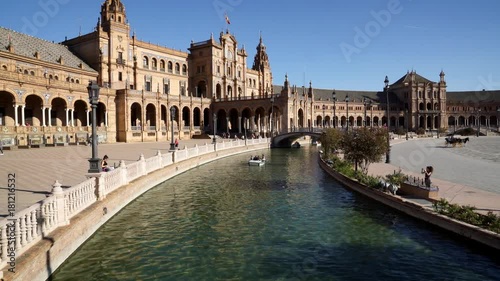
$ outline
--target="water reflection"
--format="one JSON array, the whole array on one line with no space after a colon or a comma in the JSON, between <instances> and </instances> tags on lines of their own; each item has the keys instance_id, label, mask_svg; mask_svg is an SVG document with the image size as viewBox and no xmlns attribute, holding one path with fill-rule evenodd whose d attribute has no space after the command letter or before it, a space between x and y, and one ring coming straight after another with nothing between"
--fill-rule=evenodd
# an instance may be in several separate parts
<instances>
[{"instance_id":1,"label":"water reflection","mask_svg":"<svg viewBox=\"0 0 500 281\"><path fill-rule=\"evenodd\" d=\"M246 162L250 155L240 155L202 166L166 182L137 199L104 226L64 264L54 276L54 280L163 280L473 280L494 280L500 276L499 261L471 246L425 224L347 190L331 179L318 167L315 149L305 147L300 149L264 151L268 160L263 167L249 167Z\"/></svg>"}]
</instances>

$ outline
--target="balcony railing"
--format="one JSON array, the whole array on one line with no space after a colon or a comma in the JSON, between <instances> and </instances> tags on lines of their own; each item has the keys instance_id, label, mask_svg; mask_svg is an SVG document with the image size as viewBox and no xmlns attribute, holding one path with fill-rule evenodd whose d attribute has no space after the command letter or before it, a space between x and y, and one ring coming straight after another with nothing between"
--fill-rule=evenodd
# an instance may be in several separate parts
<instances>
[{"instance_id":1,"label":"balcony railing","mask_svg":"<svg viewBox=\"0 0 500 281\"><path fill-rule=\"evenodd\" d=\"M122 58L117 58L116 61L117 64L124 65L126 64L126 60Z\"/></svg>"}]
</instances>

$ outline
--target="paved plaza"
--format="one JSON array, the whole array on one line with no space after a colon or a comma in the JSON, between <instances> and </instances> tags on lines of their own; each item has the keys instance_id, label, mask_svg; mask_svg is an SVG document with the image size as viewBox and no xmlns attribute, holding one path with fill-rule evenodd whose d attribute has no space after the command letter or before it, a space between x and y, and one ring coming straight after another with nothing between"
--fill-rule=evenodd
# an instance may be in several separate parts
<instances>
[{"instance_id":1,"label":"paved plaza","mask_svg":"<svg viewBox=\"0 0 500 281\"><path fill-rule=\"evenodd\" d=\"M384 176L400 168L407 174L421 176L420 171L423 166L432 165L435 169L432 179L434 184L440 187L439 195L455 203L475 205L480 209L485 211L492 210L500 214L500 137L471 137L469 143L462 147L453 148L444 146L444 138L434 139L395 140L392 145L391 156L391 164L379 163L371 164L369 174ZM50 193L56 179L65 187L69 187L84 181L89 167L88 159L91 154L91 146L68 146L64 147L51 147L6 151L0 158L0 217L7 214L7 178L9 173L16 173L16 210L22 210L43 199ZM128 143L102 144L98 146L98 153L100 158L108 154L110 164L117 163L123 159L127 164L138 160L141 154L148 158L160 153L168 153L171 144L165 142L157 143ZM181 141L180 148L210 143L210 139Z\"/></svg>"},{"instance_id":2,"label":"paved plaza","mask_svg":"<svg viewBox=\"0 0 500 281\"><path fill-rule=\"evenodd\" d=\"M490 211L500 214L500 137L490 136L486 137L469 137L470 141L461 147L446 147L444 138L425 139L395 140L391 147L391 164L377 163L370 166L369 173L376 175L385 175L399 169L407 174L422 178L421 169L427 166L433 166L434 171L431 177L433 184L439 187L439 196L453 203L476 206L480 210L485 212Z\"/></svg>"}]
</instances>

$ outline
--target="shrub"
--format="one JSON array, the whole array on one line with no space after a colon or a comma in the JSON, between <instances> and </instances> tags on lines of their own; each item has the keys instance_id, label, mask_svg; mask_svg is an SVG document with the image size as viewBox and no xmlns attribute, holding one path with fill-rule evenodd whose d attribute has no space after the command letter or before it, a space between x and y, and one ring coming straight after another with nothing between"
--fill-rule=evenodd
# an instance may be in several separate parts
<instances>
[{"instance_id":1,"label":"shrub","mask_svg":"<svg viewBox=\"0 0 500 281\"><path fill-rule=\"evenodd\" d=\"M415 132L416 132L417 135L424 135L425 133L425 129L423 128L417 128Z\"/></svg>"},{"instance_id":2,"label":"shrub","mask_svg":"<svg viewBox=\"0 0 500 281\"><path fill-rule=\"evenodd\" d=\"M451 204L445 199L441 199L433 203L433 208L436 212L461 221L492 231L496 233L500 233L500 216L496 215L489 211L486 216L475 212L475 207L469 206L461 206L457 204Z\"/></svg>"},{"instance_id":3,"label":"shrub","mask_svg":"<svg viewBox=\"0 0 500 281\"><path fill-rule=\"evenodd\" d=\"M398 127L395 131L396 134L399 135L404 135L406 134L406 130L402 127Z\"/></svg>"}]
</instances>

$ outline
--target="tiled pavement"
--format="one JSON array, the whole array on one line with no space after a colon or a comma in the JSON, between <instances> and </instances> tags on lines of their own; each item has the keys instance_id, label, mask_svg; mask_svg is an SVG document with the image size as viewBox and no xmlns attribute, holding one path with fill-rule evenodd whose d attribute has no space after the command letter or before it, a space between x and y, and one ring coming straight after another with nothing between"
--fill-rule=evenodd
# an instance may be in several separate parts
<instances>
[{"instance_id":1,"label":"tiled pavement","mask_svg":"<svg viewBox=\"0 0 500 281\"><path fill-rule=\"evenodd\" d=\"M22 210L45 198L50 192L53 185L57 179L65 187L73 186L84 181L89 167L88 159L91 155L91 146L79 145L81 146L52 147L12 150L4 150L4 155L0 156L0 217L7 215L7 178L9 173L15 173L16 185L16 211ZM171 144L165 142L156 143L129 143L99 144L98 149L98 155L101 159L105 155L109 156L109 165L118 164L120 160L124 160L127 164L138 160L142 152L145 158L153 157L157 152L168 153ZM189 140L179 142L179 148L192 147L198 145L211 144L211 139Z\"/></svg>"},{"instance_id":2,"label":"tiled pavement","mask_svg":"<svg viewBox=\"0 0 500 281\"><path fill-rule=\"evenodd\" d=\"M431 177L433 185L439 186L439 196L453 203L476 206L477 209L485 212L490 211L500 214L500 137L470 137L470 142L462 147L445 147L443 138L436 139L404 140L395 140L391 148L391 164L379 163L371 164L369 168L369 174L384 176L399 169L406 174L422 178L421 168L430 165L434 167L434 172Z\"/></svg>"},{"instance_id":3,"label":"tiled pavement","mask_svg":"<svg viewBox=\"0 0 500 281\"><path fill-rule=\"evenodd\" d=\"M433 177L433 184L439 186L441 196L455 203L474 205L483 210L492 210L500 214L500 137L484 137L478 139L474 138L463 148L443 148L444 139L409 140L394 140L391 153L391 164L375 163L370 165L369 173L384 176L400 168L407 174L421 176L419 172L421 168L427 165L432 165L436 168ZM52 184L57 180L66 188L84 181L89 166L88 159L91 154L91 146L67 146L8 151L0 158L0 217L6 215L7 193L7 173L16 173L16 209L21 210L45 198L52 188ZM110 165L124 159L128 163L138 160L142 152L146 158L156 155L158 151L162 153L168 153L170 145L164 141L159 143L127 143L103 144L98 146L98 152L100 159L107 153ZM210 144L210 139L181 141L179 147ZM481 156L485 154L488 156L485 161Z\"/></svg>"}]
</instances>

